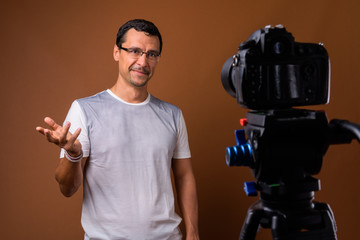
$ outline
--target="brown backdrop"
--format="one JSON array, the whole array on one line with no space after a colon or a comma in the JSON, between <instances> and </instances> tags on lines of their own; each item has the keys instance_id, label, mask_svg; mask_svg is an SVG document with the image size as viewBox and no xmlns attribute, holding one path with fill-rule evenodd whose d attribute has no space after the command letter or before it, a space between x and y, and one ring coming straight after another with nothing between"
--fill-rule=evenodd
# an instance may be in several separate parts
<instances>
[{"instance_id":1,"label":"brown backdrop","mask_svg":"<svg viewBox=\"0 0 360 240\"><path fill-rule=\"evenodd\" d=\"M331 1L327 0L309 1L268 0L248 1L235 0L211 1L151 1L147 0L131 1L53 1L45 0L19 1L2 1L0 8L1 40L0 64L1 72L1 113L0 219L0 235L2 239L82 239L83 235L80 220L82 193L78 192L73 198L66 198L61 195L54 179L54 170L58 161L59 150L46 142L35 130L35 126L42 123L43 117L50 116L62 123L72 101L76 98L88 96L112 86L116 78L117 68L112 58L112 50L118 26L131 18L144 18L155 22L161 30L164 40L164 51L156 73L150 84L150 90L155 96L182 107L188 127L194 167L198 185L200 209L200 226L201 238L207 240L231 240L237 238L248 207L256 198L247 198L242 190L243 181L253 180L249 168L228 168L224 159L224 148L235 143L233 131L239 127L238 120L247 113L223 90L220 79L220 72L224 61L235 52L240 42L245 41L253 31L270 24L282 24L301 42L324 42L332 62L331 99L330 104L311 108L326 110L329 118L341 118L360 123L359 104L359 74L360 3L356 0ZM317 177L321 179L322 190L316 193L316 199L330 204L337 220L339 239L358 239L360 235L358 228L359 211L360 151L359 144L354 141L350 145L331 146L326 155L321 173ZM258 239L270 239L268 231L260 231Z\"/></svg>"}]
</instances>

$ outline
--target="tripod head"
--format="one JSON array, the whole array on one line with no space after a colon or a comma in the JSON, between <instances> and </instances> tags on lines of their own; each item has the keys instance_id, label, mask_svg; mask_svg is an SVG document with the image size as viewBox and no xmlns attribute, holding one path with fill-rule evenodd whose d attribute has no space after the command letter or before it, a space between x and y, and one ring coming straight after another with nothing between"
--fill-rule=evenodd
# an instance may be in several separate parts
<instances>
[{"instance_id":1,"label":"tripod head","mask_svg":"<svg viewBox=\"0 0 360 240\"><path fill-rule=\"evenodd\" d=\"M320 190L320 181L312 176L319 173L321 169L324 155L331 144L338 144L349 143L354 139L360 140L360 125L344 120L335 119L329 122L325 112L294 108L298 106L325 104L329 102L330 70L329 58L326 50L322 44L300 43L294 41L294 38L283 26L279 25L275 27L266 27L253 33L248 40L240 45L237 53L226 61L222 69L221 78L224 89L233 97L237 99L238 104L250 110L241 121L243 129L235 131L237 145L226 149L226 161L229 166L249 166L257 182L245 183L245 190L248 196L253 196L260 192L260 204L256 204L250 208L241 235L241 239L251 239L255 237L254 231L261 222L263 227L272 227L273 232L273 236L285 236L284 239L308 239L299 236L311 236L310 230L315 232L316 238L309 239L336 239L335 233L336 229L333 215L329 206L325 204L313 202L314 192ZM274 230L272 226L287 225ZM263 224L274 220L277 224ZM331 238L323 238L324 231ZM251 219L258 222L257 224L251 223ZM286 221L292 218L291 223Z\"/></svg>"},{"instance_id":2,"label":"tripod head","mask_svg":"<svg viewBox=\"0 0 360 240\"><path fill-rule=\"evenodd\" d=\"M269 184L292 183L300 181L312 175L318 174L321 169L324 156L330 144L336 144L349 143L355 138L360 141L360 126L349 121L334 119L329 124L325 112L321 111L313 111L301 109L282 109L279 110L251 111L247 113L246 118L241 121L244 129L234 131L238 145L226 148L226 161L229 166L249 166L254 176L259 182L264 182ZM248 140L244 137L248 135Z\"/></svg>"}]
</instances>

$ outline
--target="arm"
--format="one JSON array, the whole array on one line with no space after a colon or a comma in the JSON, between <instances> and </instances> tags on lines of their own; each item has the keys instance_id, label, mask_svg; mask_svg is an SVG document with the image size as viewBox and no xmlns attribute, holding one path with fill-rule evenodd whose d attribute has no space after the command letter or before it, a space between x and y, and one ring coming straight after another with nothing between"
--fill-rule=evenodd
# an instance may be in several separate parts
<instances>
[{"instance_id":1,"label":"arm","mask_svg":"<svg viewBox=\"0 0 360 240\"><path fill-rule=\"evenodd\" d=\"M82 129L78 129L72 134L69 132L70 124L69 122L65 123L64 127L60 126L51 118L48 117L44 119L45 123L49 126L49 129L41 127L37 127L36 130L40 133L44 135L49 142L53 143L61 148L65 150L72 156L80 156L82 149L81 143L77 139ZM67 158L62 158L55 172L55 177L59 184L60 189L64 196L69 197L73 195L77 191L80 186L82 182L83 176L83 169L87 158L85 157L79 162L70 162Z\"/></svg>"},{"instance_id":2,"label":"arm","mask_svg":"<svg viewBox=\"0 0 360 240\"><path fill-rule=\"evenodd\" d=\"M65 158L60 159L59 165L57 167L55 173L55 177L57 181L59 184L60 190L64 196L69 197L73 195L78 189L81 186L83 178L83 170L86 162L87 156L80 161L81 162L74 163Z\"/></svg>"},{"instance_id":3,"label":"arm","mask_svg":"<svg viewBox=\"0 0 360 240\"><path fill-rule=\"evenodd\" d=\"M185 222L186 234L186 240L199 240L198 223L198 204L195 179L192 168L191 161L188 157L187 159L173 159L172 167L174 176L175 186L177 192L179 205L181 211Z\"/></svg>"}]
</instances>

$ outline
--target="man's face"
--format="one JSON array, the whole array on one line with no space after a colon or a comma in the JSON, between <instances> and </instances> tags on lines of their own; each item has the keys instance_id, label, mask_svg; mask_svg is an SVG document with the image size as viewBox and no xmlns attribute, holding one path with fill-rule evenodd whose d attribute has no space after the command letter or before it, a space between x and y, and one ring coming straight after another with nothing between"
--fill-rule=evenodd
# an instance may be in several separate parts
<instances>
[{"instance_id":1,"label":"man's face","mask_svg":"<svg viewBox=\"0 0 360 240\"><path fill-rule=\"evenodd\" d=\"M137 88L146 87L147 83L153 75L155 68L157 64L157 61L152 61L144 54L137 58L131 57L130 53L122 49L119 49L115 44L114 51L114 59L118 61L119 67L119 79L129 84L134 87L139 87ZM127 49L138 49L143 52L154 51L159 52L160 48L160 42L157 36L149 36L144 32L139 32L134 29L129 29L125 36L125 42L120 46Z\"/></svg>"}]
</instances>

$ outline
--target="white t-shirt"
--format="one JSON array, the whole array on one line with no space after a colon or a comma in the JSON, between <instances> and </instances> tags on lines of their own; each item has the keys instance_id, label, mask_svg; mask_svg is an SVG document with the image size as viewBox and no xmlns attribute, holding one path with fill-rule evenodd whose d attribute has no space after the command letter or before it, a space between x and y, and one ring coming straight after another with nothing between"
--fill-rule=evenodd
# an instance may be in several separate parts
<instances>
[{"instance_id":1,"label":"white t-shirt","mask_svg":"<svg viewBox=\"0 0 360 240\"><path fill-rule=\"evenodd\" d=\"M119 98L108 89L93 96L74 101L65 120L71 122L71 133L80 127L82 131L78 139L81 143L85 157L89 157L84 171L84 192L82 218L82 223L85 233L85 239L163 240L181 240L181 235L178 226L182 219L174 212L174 199L171 180L171 163L173 158L180 159L190 158L190 153L186 126L180 109L173 105L160 100L150 95L142 104L131 104L124 101ZM63 157L63 149L60 156Z\"/></svg>"}]
</instances>

